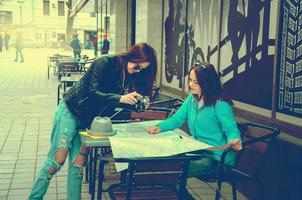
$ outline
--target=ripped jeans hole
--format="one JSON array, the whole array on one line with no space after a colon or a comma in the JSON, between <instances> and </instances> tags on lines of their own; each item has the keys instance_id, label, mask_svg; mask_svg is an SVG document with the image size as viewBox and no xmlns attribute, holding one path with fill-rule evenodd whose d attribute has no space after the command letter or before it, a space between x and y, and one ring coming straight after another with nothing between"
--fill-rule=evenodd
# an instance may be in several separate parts
<instances>
[{"instance_id":1,"label":"ripped jeans hole","mask_svg":"<svg viewBox=\"0 0 302 200\"><path fill-rule=\"evenodd\" d=\"M56 161L57 165L62 166L64 163L67 157L68 151L69 150L62 149L58 149L55 156L55 163Z\"/></svg>"},{"instance_id":2,"label":"ripped jeans hole","mask_svg":"<svg viewBox=\"0 0 302 200\"><path fill-rule=\"evenodd\" d=\"M73 166L78 170L78 177L83 177L84 171L84 167L80 165L78 165L74 163L73 162Z\"/></svg>"},{"instance_id":3,"label":"ripped jeans hole","mask_svg":"<svg viewBox=\"0 0 302 200\"><path fill-rule=\"evenodd\" d=\"M64 150L62 149L69 150L71 148L71 144L72 138L69 138L65 135L63 135L62 139L60 140L59 147L57 148Z\"/></svg>"},{"instance_id":4,"label":"ripped jeans hole","mask_svg":"<svg viewBox=\"0 0 302 200\"><path fill-rule=\"evenodd\" d=\"M48 170L46 179L49 180L53 177L58 170L56 166L54 165L52 166L48 169Z\"/></svg>"}]
</instances>

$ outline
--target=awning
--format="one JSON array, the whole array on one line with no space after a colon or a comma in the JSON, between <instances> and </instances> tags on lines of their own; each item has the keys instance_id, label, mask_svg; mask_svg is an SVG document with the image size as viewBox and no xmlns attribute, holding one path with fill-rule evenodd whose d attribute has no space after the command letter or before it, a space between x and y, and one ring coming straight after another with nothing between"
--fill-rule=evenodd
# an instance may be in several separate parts
<instances>
[{"instance_id":1,"label":"awning","mask_svg":"<svg viewBox=\"0 0 302 200\"><path fill-rule=\"evenodd\" d=\"M69 17L72 17L76 15L85 5L89 0L78 0L73 7L72 6L71 13L70 12Z\"/></svg>"}]
</instances>

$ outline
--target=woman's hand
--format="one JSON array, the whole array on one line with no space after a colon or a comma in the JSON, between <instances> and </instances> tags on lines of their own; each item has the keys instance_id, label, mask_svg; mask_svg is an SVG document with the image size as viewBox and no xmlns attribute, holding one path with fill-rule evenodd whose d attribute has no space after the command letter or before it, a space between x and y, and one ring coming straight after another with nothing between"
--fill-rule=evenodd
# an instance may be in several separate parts
<instances>
[{"instance_id":1,"label":"woman's hand","mask_svg":"<svg viewBox=\"0 0 302 200\"><path fill-rule=\"evenodd\" d=\"M158 126L154 125L150 127L149 126L148 130L147 130L149 134L156 134L160 133L160 128Z\"/></svg>"},{"instance_id":2,"label":"woman's hand","mask_svg":"<svg viewBox=\"0 0 302 200\"><path fill-rule=\"evenodd\" d=\"M133 105L136 103L137 103L138 99L143 97L142 96L141 94L140 96L140 94L136 92L131 92L133 93L127 93L129 94L122 95L119 102L121 103Z\"/></svg>"},{"instance_id":3,"label":"woman's hand","mask_svg":"<svg viewBox=\"0 0 302 200\"><path fill-rule=\"evenodd\" d=\"M241 140L237 139L232 141L229 143L230 148L232 148L232 150L237 151L243 150L242 149L242 145Z\"/></svg>"}]
</instances>

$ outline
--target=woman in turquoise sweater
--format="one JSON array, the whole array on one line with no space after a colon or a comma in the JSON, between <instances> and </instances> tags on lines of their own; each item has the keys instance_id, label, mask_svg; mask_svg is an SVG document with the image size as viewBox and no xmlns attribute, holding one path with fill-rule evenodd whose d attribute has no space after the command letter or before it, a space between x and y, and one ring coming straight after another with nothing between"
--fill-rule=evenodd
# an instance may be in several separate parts
<instances>
[{"instance_id":1,"label":"woman in turquoise sweater","mask_svg":"<svg viewBox=\"0 0 302 200\"><path fill-rule=\"evenodd\" d=\"M155 126L151 126L148 130L149 134L154 134L178 128L182 126L186 122L188 123L189 131L193 138L197 140L202 141L210 145L215 146L229 144L232 149L236 151L242 148L240 137L240 133L237 126L232 109L232 100L226 95L213 65L208 63L196 64L189 72L189 85L190 93L177 112L170 118L161 122ZM215 173L222 153L222 151L202 151L202 159L197 161L192 161L190 165L189 176L192 177L202 175L210 175ZM234 156L227 157L227 164L234 165Z\"/></svg>"}]
</instances>

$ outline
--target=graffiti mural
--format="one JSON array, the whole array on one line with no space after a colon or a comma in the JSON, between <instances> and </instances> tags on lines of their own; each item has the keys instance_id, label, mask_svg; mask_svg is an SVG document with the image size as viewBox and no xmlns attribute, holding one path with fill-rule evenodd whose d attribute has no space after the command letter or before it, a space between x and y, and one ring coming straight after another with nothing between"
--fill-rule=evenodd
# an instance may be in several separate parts
<instances>
[{"instance_id":1,"label":"graffiti mural","mask_svg":"<svg viewBox=\"0 0 302 200\"><path fill-rule=\"evenodd\" d=\"M165 2L165 7L164 34L165 47L164 56L163 83L177 89L183 89L184 87L183 83L187 76L188 69L196 62L202 62L210 59L211 55L216 65L217 57L217 47L215 49L210 56L207 52L210 46L217 46L218 32L219 26L219 1L215 0L181 0L170 0Z\"/></svg>"},{"instance_id":2,"label":"graffiti mural","mask_svg":"<svg viewBox=\"0 0 302 200\"><path fill-rule=\"evenodd\" d=\"M278 62L277 69L277 76L276 93L278 102L277 103L277 111L298 117L302 117L302 1L288 0L281 0L280 13L279 28L278 51L277 58Z\"/></svg>"},{"instance_id":3,"label":"graffiti mural","mask_svg":"<svg viewBox=\"0 0 302 200\"><path fill-rule=\"evenodd\" d=\"M222 21L222 34L220 42L221 60L220 73L224 82L224 86L233 99L245 103L257 106L262 108L271 109L272 105L272 90L275 43L276 17L274 17L276 12L271 12L277 10L278 2L267 0L224 0L223 7L222 19L227 19Z\"/></svg>"},{"instance_id":4,"label":"graffiti mural","mask_svg":"<svg viewBox=\"0 0 302 200\"><path fill-rule=\"evenodd\" d=\"M184 56L183 51L184 53L184 45L182 42L185 32L185 1L175 0L164 1L169 4L164 6L168 10L167 12L168 14L164 22L165 39L164 68L163 68L165 76L164 82L171 83L174 77L178 80L178 86L174 83L171 84L176 88L182 88L182 84Z\"/></svg>"}]
</instances>

